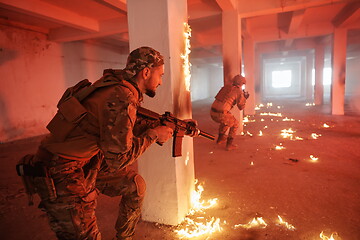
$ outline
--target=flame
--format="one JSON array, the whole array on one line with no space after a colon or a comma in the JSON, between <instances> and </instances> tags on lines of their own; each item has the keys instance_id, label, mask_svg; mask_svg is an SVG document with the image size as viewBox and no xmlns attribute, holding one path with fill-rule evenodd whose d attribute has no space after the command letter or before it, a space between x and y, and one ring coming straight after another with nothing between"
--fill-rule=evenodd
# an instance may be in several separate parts
<instances>
[{"instance_id":1,"label":"flame","mask_svg":"<svg viewBox=\"0 0 360 240\"><path fill-rule=\"evenodd\" d=\"M197 189L198 190L194 190L192 196L191 195L192 209L190 210L190 214L192 215L196 212L201 212L205 209L211 208L217 204L217 198L211 199L206 202L204 200L200 201L202 193L204 190L203 186L200 184L198 184ZM197 179L195 183L196 185L197 183Z\"/></svg>"},{"instance_id":2,"label":"flame","mask_svg":"<svg viewBox=\"0 0 360 240\"><path fill-rule=\"evenodd\" d=\"M284 138L292 138L293 136L294 131L290 128L289 129L285 129L281 130L281 134L283 137Z\"/></svg>"},{"instance_id":3,"label":"flame","mask_svg":"<svg viewBox=\"0 0 360 240\"><path fill-rule=\"evenodd\" d=\"M281 120L283 121L295 121L295 119L291 119L286 117L283 119Z\"/></svg>"},{"instance_id":4,"label":"flame","mask_svg":"<svg viewBox=\"0 0 360 240\"><path fill-rule=\"evenodd\" d=\"M312 133L311 136L313 139L316 139L322 135L320 134Z\"/></svg>"},{"instance_id":5,"label":"flame","mask_svg":"<svg viewBox=\"0 0 360 240\"><path fill-rule=\"evenodd\" d=\"M246 122L255 122L255 120L250 120L248 116L245 116L243 119L244 124Z\"/></svg>"},{"instance_id":6,"label":"flame","mask_svg":"<svg viewBox=\"0 0 360 240\"><path fill-rule=\"evenodd\" d=\"M318 157L314 157L313 155L310 155L310 159L313 161L317 161L318 159Z\"/></svg>"},{"instance_id":7,"label":"flame","mask_svg":"<svg viewBox=\"0 0 360 240\"><path fill-rule=\"evenodd\" d=\"M253 134L252 134L248 131L247 130L246 135L253 136Z\"/></svg>"},{"instance_id":8,"label":"flame","mask_svg":"<svg viewBox=\"0 0 360 240\"><path fill-rule=\"evenodd\" d=\"M254 164L254 162L252 162L249 164L253 166Z\"/></svg>"},{"instance_id":9,"label":"flame","mask_svg":"<svg viewBox=\"0 0 360 240\"><path fill-rule=\"evenodd\" d=\"M262 122L266 120L262 119L261 119Z\"/></svg>"},{"instance_id":10,"label":"flame","mask_svg":"<svg viewBox=\"0 0 360 240\"><path fill-rule=\"evenodd\" d=\"M251 221L246 224L238 224L234 226L234 229L241 227L246 228L244 229L249 229L255 227L257 227L266 228L267 226L266 222L261 218L263 217L254 217Z\"/></svg>"},{"instance_id":11,"label":"flame","mask_svg":"<svg viewBox=\"0 0 360 240\"><path fill-rule=\"evenodd\" d=\"M315 103L307 103L304 105L309 106L315 106Z\"/></svg>"},{"instance_id":12,"label":"flame","mask_svg":"<svg viewBox=\"0 0 360 240\"><path fill-rule=\"evenodd\" d=\"M274 106L273 105L270 101L270 103L267 103L267 108Z\"/></svg>"},{"instance_id":13,"label":"flame","mask_svg":"<svg viewBox=\"0 0 360 240\"><path fill-rule=\"evenodd\" d=\"M268 127L269 126L264 126L264 129L267 129Z\"/></svg>"},{"instance_id":14,"label":"flame","mask_svg":"<svg viewBox=\"0 0 360 240\"><path fill-rule=\"evenodd\" d=\"M284 148L286 147L282 146L281 142L280 145L277 145L275 146L275 150L281 150L286 149Z\"/></svg>"},{"instance_id":15,"label":"flame","mask_svg":"<svg viewBox=\"0 0 360 240\"><path fill-rule=\"evenodd\" d=\"M329 128L330 126L325 123L323 125L324 128Z\"/></svg>"},{"instance_id":16,"label":"flame","mask_svg":"<svg viewBox=\"0 0 360 240\"><path fill-rule=\"evenodd\" d=\"M335 240L334 235L334 234L337 235L337 233L332 233L330 237L327 237L327 236L323 234L323 230L320 234L320 238L323 240Z\"/></svg>"},{"instance_id":17,"label":"flame","mask_svg":"<svg viewBox=\"0 0 360 240\"><path fill-rule=\"evenodd\" d=\"M283 225L288 229L292 231L296 229L295 227L287 222L283 221L283 220L278 214L278 220L279 218L278 223L281 225Z\"/></svg>"},{"instance_id":18,"label":"flame","mask_svg":"<svg viewBox=\"0 0 360 240\"><path fill-rule=\"evenodd\" d=\"M281 117L282 117L282 114L280 113L273 113L269 112L267 113L260 113L260 115L272 116Z\"/></svg>"},{"instance_id":19,"label":"flame","mask_svg":"<svg viewBox=\"0 0 360 240\"><path fill-rule=\"evenodd\" d=\"M192 204L192 208L187 216L181 224L179 224L178 228L182 228L174 231L179 235L180 238L192 238L204 235L206 234L209 235L217 231L221 231L223 229L220 225L220 219L212 217L209 221L206 217L196 217L196 221L192 219L195 213L204 213L204 209L209 209L217 204L217 198L211 199L207 201L201 200L201 196L204 189L202 185L200 184L197 185L197 180L195 180L196 190L193 191L191 199Z\"/></svg>"},{"instance_id":20,"label":"flame","mask_svg":"<svg viewBox=\"0 0 360 240\"><path fill-rule=\"evenodd\" d=\"M260 129L258 136L263 136L263 134L261 130Z\"/></svg>"},{"instance_id":21,"label":"flame","mask_svg":"<svg viewBox=\"0 0 360 240\"><path fill-rule=\"evenodd\" d=\"M180 237L181 238L192 238L204 235L206 234L209 235L217 231L221 231L222 229L220 225L220 220L218 217L215 221L215 219L213 216L210 221L205 223L200 223L190 219L191 218L187 218L186 217L185 222L188 227L184 228L186 229L175 230Z\"/></svg>"},{"instance_id":22,"label":"flame","mask_svg":"<svg viewBox=\"0 0 360 240\"><path fill-rule=\"evenodd\" d=\"M295 133L295 131L293 131L290 127L289 129L285 129L281 130L281 134L283 137L284 138L289 138L291 140L303 140L303 138L299 137L293 135L293 133Z\"/></svg>"},{"instance_id":23,"label":"flame","mask_svg":"<svg viewBox=\"0 0 360 240\"><path fill-rule=\"evenodd\" d=\"M185 30L184 29L185 45L184 54L180 54L182 55L180 56L183 61L183 68L185 79L185 84L186 90L190 92L190 83L191 75L190 71L191 65L189 58L189 55L191 51L190 39L191 35L191 29L188 23L184 22L184 26Z\"/></svg>"}]
</instances>

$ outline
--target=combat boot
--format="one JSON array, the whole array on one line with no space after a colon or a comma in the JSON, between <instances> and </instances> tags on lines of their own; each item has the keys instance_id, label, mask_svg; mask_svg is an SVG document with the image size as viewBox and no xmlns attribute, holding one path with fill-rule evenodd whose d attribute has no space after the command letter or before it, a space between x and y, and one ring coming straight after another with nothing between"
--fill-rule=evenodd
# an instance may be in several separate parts
<instances>
[{"instance_id":1,"label":"combat boot","mask_svg":"<svg viewBox=\"0 0 360 240\"><path fill-rule=\"evenodd\" d=\"M217 144L221 144L225 142L226 140L226 135L224 134L219 134L218 138L216 142Z\"/></svg>"},{"instance_id":2,"label":"combat boot","mask_svg":"<svg viewBox=\"0 0 360 240\"><path fill-rule=\"evenodd\" d=\"M235 144L233 142L234 139L232 138L228 138L227 141L226 146L226 150L228 151L233 150L238 148L239 147Z\"/></svg>"}]
</instances>

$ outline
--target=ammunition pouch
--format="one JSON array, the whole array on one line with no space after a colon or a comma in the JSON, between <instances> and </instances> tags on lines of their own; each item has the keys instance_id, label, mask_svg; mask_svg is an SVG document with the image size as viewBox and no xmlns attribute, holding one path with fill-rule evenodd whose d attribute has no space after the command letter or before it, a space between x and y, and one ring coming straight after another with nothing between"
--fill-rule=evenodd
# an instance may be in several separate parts
<instances>
[{"instance_id":1,"label":"ammunition pouch","mask_svg":"<svg viewBox=\"0 0 360 240\"><path fill-rule=\"evenodd\" d=\"M80 122L88 113L84 106L73 96L71 96L63 102L58 106L58 111L53 119L48 123L47 128L52 134L56 139L58 141L64 141L69 134Z\"/></svg>"},{"instance_id":2,"label":"ammunition pouch","mask_svg":"<svg viewBox=\"0 0 360 240\"><path fill-rule=\"evenodd\" d=\"M21 158L16 167L17 174L21 177L25 190L25 191L28 196L29 201L29 205L33 205L33 195L36 193L40 193L42 200L47 199L53 202L57 197L54 183L52 178L49 177L47 168L40 162L34 162L35 154L28 154Z\"/></svg>"}]
</instances>

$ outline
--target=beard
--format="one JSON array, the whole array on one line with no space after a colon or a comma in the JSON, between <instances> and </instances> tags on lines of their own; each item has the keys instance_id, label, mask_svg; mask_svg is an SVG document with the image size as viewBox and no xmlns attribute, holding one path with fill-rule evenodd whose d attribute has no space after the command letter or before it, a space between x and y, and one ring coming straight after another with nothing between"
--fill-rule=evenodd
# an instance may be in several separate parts
<instances>
[{"instance_id":1,"label":"beard","mask_svg":"<svg viewBox=\"0 0 360 240\"><path fill-rule=\"evenodd\" d=\"M146 95L152 98L156 95L156 92L152 90L147 89L145 93Z\"/></svg>"}]
</instances>

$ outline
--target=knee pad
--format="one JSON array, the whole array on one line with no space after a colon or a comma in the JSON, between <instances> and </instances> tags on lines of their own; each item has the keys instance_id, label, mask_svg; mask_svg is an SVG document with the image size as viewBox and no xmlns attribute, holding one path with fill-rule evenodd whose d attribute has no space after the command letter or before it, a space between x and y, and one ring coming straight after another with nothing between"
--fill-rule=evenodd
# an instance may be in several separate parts
<instances>
[{"instance_id":1,"label":"knee pad","mask_svg":"<svg viewBox=\"0 0 360 240\"><path fill-rule=\"evenodd\" d=\"M137 193L139 197L143 197L145 195L146 189L146 185L145 181L140 175L136 174L134 178L134 181L136 185L137 191Z\"/></svg>"}]
</instances>

